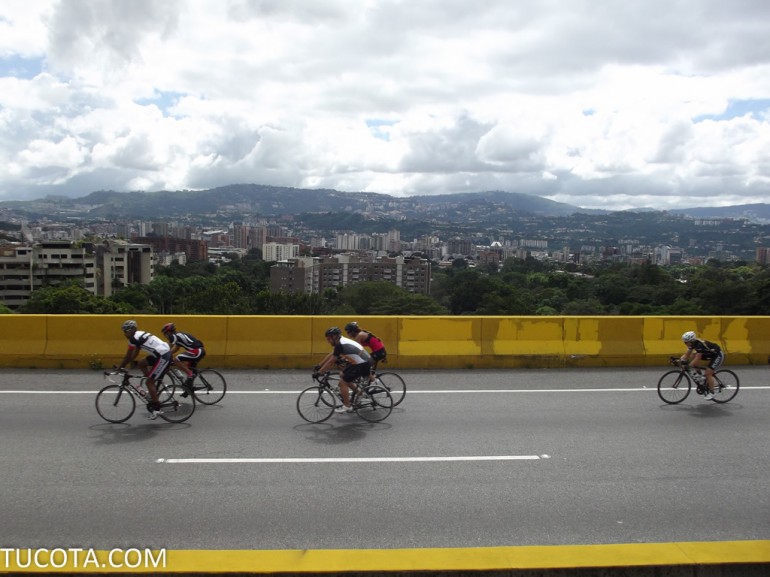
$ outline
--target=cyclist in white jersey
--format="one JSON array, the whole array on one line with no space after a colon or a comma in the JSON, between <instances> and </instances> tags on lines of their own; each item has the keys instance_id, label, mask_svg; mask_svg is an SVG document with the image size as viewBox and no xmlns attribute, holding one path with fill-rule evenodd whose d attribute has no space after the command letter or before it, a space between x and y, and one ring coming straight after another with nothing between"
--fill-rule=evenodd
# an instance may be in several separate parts
<instances>
[{"instance_id":1,"label":"cyclist in white jersey","mask_svg":"<svg viewBox=\"0 0 770 577\"><path fill-rule=\"evenodd\" d=\"M340 391L344 406L335 408L335 412L351 412L350 387L355 388L353 382L359 377L368 377L371 369L371 359L369 355L359 343L342 336L341 331L338 327L331 327L325 333L327 340L333 348L332 352L327 355L321 363L313 368L317 372L326 372L336 365L342 369L340 379Z\"/></svg>"},{"instance_id":2,"label":"cyclist in white jersey","mask_svg":"<svg viewBox=\"0 0 770 577\"><path fill-rule=\"evenodd\" d=\"M152 401L148 405L151 419L155 419L161 410L155 384L165 372L171 361L170 345L148 332L138 330L136 321L128 320L123 323L122 330L128 341L128 349L118 368L120 370L124 369L127 365L135 360L141 350L146 351L149 355L137 363L147 378L146 385Z\"/></svg>"}]
</instances>

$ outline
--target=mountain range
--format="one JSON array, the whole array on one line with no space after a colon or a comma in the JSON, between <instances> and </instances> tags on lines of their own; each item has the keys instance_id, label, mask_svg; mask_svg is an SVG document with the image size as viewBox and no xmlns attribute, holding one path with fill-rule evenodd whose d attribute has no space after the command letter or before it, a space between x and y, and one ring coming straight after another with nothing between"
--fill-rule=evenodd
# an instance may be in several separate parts
<instances>
[{"instance_id":1,"label":"mountain range","mask_svg":"<svg viewBox=\"0 0 770 577\"><path fill-rule=\"evenodd\" d=\"M328 212L388 212L397 211L404 217L424 217L428 214L448 210L464 212L484 204L506 207L518 213L557 217L577 214L602 214L614 211L586 209L527 194L499 191L396 197L381 193L357 192L344 192L328 189L302 189L255 184L236 184L204 190L187 190L148 192L130 192L98 191L79 198L51 196L37 200L0 202L0 209L31 219L43 216L65 215L114 220L122 219L185 218L205 216L225 216L233 218L248 216L266 217L293 214ZM668 213L706 218L713 217L746 218L755 222L770 223L770 204L749 204L724 207L700 207L672 210Z\"/></svg>"}]
</instances>

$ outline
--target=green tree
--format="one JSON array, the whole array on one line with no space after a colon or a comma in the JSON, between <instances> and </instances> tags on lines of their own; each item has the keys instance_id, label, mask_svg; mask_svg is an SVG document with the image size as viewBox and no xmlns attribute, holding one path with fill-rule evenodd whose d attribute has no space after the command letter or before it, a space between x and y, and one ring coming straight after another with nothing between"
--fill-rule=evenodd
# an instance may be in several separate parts
<instances>
[{"instance_id":1,"label":"green tree","mask_svg":"<svg viewBox=\"0 0 770 577\"><path fill-rule=\"evenodd\" d=\"M20 312L27 314L125 314L131 312L125 304L111 301L103 297L96 296L76 284L71 284L64 286L55 286L43 287L34 291L25 305L21 307Z\"/></svg>"},{"instance_id":2,"label":"green tree","mask_svg":"<svg viewBox=\"0 0 770 577\"><path fill-rule=\"evenodd\" d=\"M392 283L384 281L376 281L374 282L365 282L350 284L340 291L339 296L340 304L345 304L350 306L355 310L357 315L365 315L376 314L371 311L378 303L397 297L405 291L399 287Z\"/></svg>"}]
</instances>

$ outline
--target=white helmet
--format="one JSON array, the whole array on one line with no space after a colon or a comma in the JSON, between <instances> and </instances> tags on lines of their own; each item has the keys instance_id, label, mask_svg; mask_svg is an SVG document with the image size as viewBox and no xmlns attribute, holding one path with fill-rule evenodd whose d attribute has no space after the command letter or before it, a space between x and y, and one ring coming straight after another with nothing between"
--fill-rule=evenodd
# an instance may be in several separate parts
<instances>
[{"instance_id":1,"label":"white helmet","mask_svg":"<svg viewBox=\"0 0 770 577\"><path fill-rule=\"evenodd\" d=\"M126 320L122 325L122 331L124 332L132 329L136 329L137 325L136 321L132 320Z\"/></svg>"},{"instance_id":2,"label":"white helmet","mask_svg":"<svg viewBox=\"0 0 770 577\"><path fill-rule=\"evenodd\" d=\"M683 342L688 343L694 341L697 337L695 332L691 331L688 331L683 334L681 338Z\"/></svg>"}]
</instances>

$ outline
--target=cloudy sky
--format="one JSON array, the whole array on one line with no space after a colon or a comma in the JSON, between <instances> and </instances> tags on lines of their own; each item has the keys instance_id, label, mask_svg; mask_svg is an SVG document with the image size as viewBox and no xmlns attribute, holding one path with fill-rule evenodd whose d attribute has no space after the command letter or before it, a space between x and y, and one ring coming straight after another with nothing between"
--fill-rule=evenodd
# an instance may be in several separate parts
<instances>
[{"instance_id":1,"label":"cloudy sky","mask_svg":"<svg viewBox=\"0 0 770 577\"><path fill-rule=\"evenodd\" d=\"M770 1L764 0L288 0L1 0L0 5L0 200L29 199L52 194L83 196L95 190L136 190L203 189L237 182L408 195L499 190L528 193L584 207L603 208L714 206L770 201Z\"/></svg>"}]
</instances>

